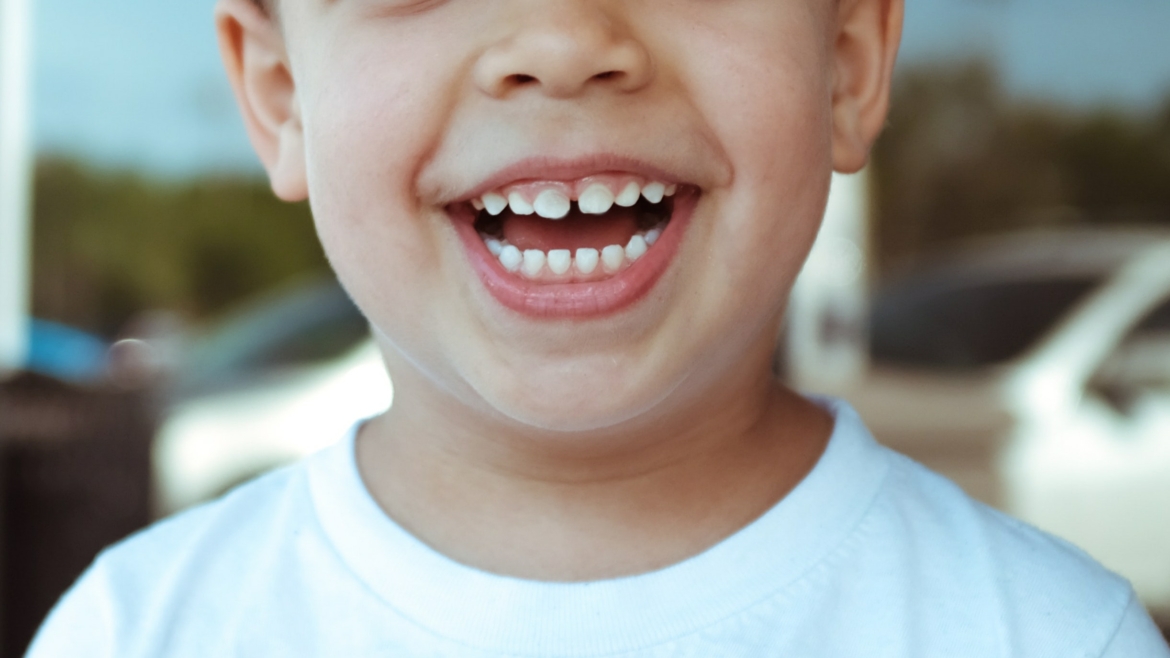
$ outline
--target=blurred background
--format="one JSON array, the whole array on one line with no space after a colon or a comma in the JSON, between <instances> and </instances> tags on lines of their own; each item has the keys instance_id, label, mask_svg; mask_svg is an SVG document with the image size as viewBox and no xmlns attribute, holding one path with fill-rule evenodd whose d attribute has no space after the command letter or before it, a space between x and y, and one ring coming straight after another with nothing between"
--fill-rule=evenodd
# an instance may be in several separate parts
<instances>
[{"instance_id":1,"label":"blurred background","mask_svg":"<svg viewBox=\"0 0 1170 658\"><path fill-rule=\"evenodd\" d=\"M944 472L976 496L1075 542L1129 578L1158 619L1170 623L1170 44L1170 4L1162 0L910 0L890 122L864 175L836 180L824 231L795 293L776 362L779 373L803 389L846 396L858 407L881 440ZM25 133L32 159L24 357L0 382L0 656L18 656L50 605L102 547L152 520L208 498L340 437L354 419L386 407L393 397L362 320L331 278L306 206L275 201L251 152L218 59L207 0L173 3L138 0L2 0L6 46L18 21L27 26L28 116ZM19 104L11 83L0 98L0 115ZM20 22L17 3L32 11Z\"/></svg>"}]
</instances>

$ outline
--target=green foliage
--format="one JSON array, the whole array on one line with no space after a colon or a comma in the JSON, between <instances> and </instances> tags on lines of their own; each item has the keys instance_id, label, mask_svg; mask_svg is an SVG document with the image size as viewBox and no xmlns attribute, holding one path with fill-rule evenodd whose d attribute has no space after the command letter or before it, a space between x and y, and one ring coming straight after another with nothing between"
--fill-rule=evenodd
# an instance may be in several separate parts
<instances>
[{"instance_id":1,"label":"green foliage","mask_svg":"<svg viewBox=\"0 0 1170 658\"><path fill-rule=\"evenodd\" d=\"M310 272L325 272L328 266L317 242L307 204L284 204L275 198L262 179L203 179L172 183L157 182L129 172L101 172L73 162L52 159L41 162L37 170L34 214L33 307L36 315L112 335L135 313L150 308L174 308L197 320L216 314L241 299Z\"/></svg>"},{"instance_id":2,"label":"green foliage","mask_svg":"<svg viewBox=\"0 0 1170 658\"><path fill-rule=\"evenodd\" d=\"M1079 113L1008 99L1000 88L994 71L986 65L974 63L953 68L916 70L901 75L896 84L890 120L873 154L876 189L876 237L881 265L885 266L957 239L1027 227L1081 223L1170 222L1170 98L1162 111L1143 117L1108 109Z\"/></svg>"}]
</instances>

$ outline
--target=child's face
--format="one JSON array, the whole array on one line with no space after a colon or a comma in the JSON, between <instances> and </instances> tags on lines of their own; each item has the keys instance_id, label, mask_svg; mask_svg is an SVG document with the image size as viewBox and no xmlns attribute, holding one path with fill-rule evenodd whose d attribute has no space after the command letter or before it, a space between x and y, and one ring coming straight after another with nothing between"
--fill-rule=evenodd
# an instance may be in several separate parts
<instances>
[{"instance_id":1,"label":"child's face","mask_svg":"<svg viewBox=\"0 0 1170 658\"><path fill-rule=\"evenodd\" d=\"M599 429L681 408L738 370L764 370L787 294L817 231L832 170L860 167L880 121L844 106L850 86L866 91L864 76L879 77L883 96L892 52L867 59L844 46L834 0L281 0L279 29L252 49L256 70L236 76L253 136L282 197L309 197L324 246L341 280L371 321L397 368L412 368L468 410L554 430ZM623 208L632 182L651 198ZM845 5L873 5L888 13L892 0L845 0ZM563 213L565 199L573 201L563 221L513 212ZM496 217L495 202L514 193L521 197ZM674 194L656 203L663 184Z\"/></svg>"}]
</instances>

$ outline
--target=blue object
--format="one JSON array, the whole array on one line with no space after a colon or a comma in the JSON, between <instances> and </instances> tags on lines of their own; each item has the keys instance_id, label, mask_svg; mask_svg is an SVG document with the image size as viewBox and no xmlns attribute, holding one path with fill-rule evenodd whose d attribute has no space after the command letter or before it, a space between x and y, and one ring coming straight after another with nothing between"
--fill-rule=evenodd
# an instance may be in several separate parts
<instances>
[{"instance_id":1,"label":"blue object","mask_svg":"<svg viewBox=\"0 0 1170 658\"><path fill-rule=\"evenodd\" d=\"M32 319L29 325L29 345L25 370L76 383L92 382L103 377L106 371L108 344L100 338L78 329L54 322Z\"/></svg>"}]
</instances>

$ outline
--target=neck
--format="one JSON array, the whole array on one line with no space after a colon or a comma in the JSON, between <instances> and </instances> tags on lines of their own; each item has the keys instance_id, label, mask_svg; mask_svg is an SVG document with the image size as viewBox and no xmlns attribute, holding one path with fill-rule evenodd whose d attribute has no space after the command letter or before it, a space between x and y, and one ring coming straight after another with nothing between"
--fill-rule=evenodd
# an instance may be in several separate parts
<instances>
[{"instance_id":1,"label":"neck","mask_svg":"<svg viewBox=\"0 0 1170 658\"><path fill-rule=\"evenodd\" d=\"M766 358L750 360L764 367L732 369L703 395L669 404L670 411L603 431L570 435L550 433L477 416L451 414L452 399L409 369L393 368L397 392L393 409L364 426L358 440L357 459L365 484L388 515L427 544L459 562L491 572L535 580L578 581L611 578L656 570L699 553L751 522L781 499L809 472L824 449L833 423L827 413L773 381Z\"/></svg>"}]
</instances>

